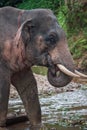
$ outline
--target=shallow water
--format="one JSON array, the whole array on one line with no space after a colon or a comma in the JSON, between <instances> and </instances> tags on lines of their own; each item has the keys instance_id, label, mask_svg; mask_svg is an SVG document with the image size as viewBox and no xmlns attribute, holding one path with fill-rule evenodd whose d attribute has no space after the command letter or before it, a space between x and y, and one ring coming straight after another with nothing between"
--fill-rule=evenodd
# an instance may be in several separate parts
<instances>
[{"instance_id":1,"label":"shallow water","mask_svg":"<svg viewBox=\"0 0 87 130\"><path fill-rule=\"evenodd\" d=\"M45 128L39 129L42 130L87 130L87 129L80 129L77 127L65 127L57 126L56 128L56 125L50 125L48 124ZM10 130L30 130L30 128L28 127L29 126L24 123L19 123L21 124L14 125L11 127L7 129Z\"/></svg>"},{"instance_id":2,"label":"shallow water","mask_svg":"<svg viewBox=\"0 0 87 130\"><path fill-rule=\"evenodd\" d=\"M87 126L86 128L87 122L87 90L75 90L77 91L70 92L66 92L58 94L47 96L46 95L40 96L40 101L42 113L42 122L45 124L46 128L47 129L41 129L44 130L77 130L87 130ZM9 110L14 113L16 113L16 114L21 112L21 113L25 111L21 101L20 99L13 99L9 101ZM10 127L9 130L29 130L29 127L24 123L16 125ZM82 123L83 120L85 120L86 121ZM81 128L82 127L84 128Z\"/></svg>"}]
</instances>

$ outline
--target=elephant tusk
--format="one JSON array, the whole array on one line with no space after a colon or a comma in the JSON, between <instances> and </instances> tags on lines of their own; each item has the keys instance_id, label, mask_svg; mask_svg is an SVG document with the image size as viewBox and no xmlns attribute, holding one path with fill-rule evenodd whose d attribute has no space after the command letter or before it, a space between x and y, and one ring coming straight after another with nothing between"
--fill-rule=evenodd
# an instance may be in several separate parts
<instances>
[{"instance_id":1,"label":"elephant tusk","mask_svg":"<svg viewBox=\"0 0 87 130\"><path fill-rule=\"evenodd\" d=\"M72 77L76 77L79 78L81 76L79 75L74 73L69 70L64 66L60 64L57 64L57 66L61 71L67 75Z\"/></svg>"},{"instance_id":2,"label":"elephant tusk","mask_svg":"<svg viewBox=\"0 0 87 130\"><path fill-rule=\"evenodd\" d=\"M87 75L84 74L76 70L75 69L75 73L80 76L84 78L87 78Z\"/></svg>"}]
</instances>

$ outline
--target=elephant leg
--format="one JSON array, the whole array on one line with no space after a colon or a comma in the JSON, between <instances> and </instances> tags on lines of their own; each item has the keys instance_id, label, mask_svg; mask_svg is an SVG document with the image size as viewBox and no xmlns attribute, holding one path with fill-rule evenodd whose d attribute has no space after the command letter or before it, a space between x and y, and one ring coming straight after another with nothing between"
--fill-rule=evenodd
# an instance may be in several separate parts
<instances>
[{"instance_id":1,"label":"elephant leg","mask_svg":"<svg viewBox=\"0 0 87 130\"><path fill-rule=\"evenodd\" d=\"M41 124L41 112L38 96L38 94L36 81L31 70L29 69L26 69L22 70L23 71L17 73L13 75L11 81L12 79L12 83L16 88L22 100L27 114L31 125L33 126L37 126Z\"/></svg>"},{"instance_id":2,"label":"elephant leg","mask_svg":"<svg viewBox=\"0 0 87 130\"><path fill-rule=\"evenodd\" d=\"M6 124L6 119L8 108L8 101L9 97L10 85L10 72L9 74L10 71L5 67L2 65L2 67L0 63L0 128L5 126Z\"/></svg>"}]
</instances>

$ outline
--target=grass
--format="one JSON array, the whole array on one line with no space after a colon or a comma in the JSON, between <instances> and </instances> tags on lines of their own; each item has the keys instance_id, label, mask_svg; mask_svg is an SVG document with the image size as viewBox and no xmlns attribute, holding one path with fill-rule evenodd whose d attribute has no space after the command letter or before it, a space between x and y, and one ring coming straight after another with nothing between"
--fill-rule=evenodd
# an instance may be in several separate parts
<instances>
[{"instance_id":1,"label":"grass","mask_svg":"<svg viewBox=\"0 0 87 130\"><path fill-rule=\"evenodd\" d=\"M39 66L35 66L33 67L32 68L33 72L37 74L43 75L47 75L47 69L48 68Z\"/></svg>"}]
</instances>

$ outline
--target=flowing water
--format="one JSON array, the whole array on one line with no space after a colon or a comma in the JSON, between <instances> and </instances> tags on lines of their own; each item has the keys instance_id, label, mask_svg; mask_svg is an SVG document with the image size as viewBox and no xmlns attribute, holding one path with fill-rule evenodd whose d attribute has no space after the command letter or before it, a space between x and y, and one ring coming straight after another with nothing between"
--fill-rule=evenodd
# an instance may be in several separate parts
<instances>
[{"instance_id":1,"label":"flowing water","mask_svg":"<svg viewBox=\"0 0 87 130\"><path fill-rule=\"evenodd\" d=\"M75 90L77 91L70 92L66 92L58 94L48 95L43 95L38 98L40 98L40 102L42 111L42 121L45 125L46 128L40 129L43 130L87 130L87 90ZM9 110L14 113L17 113L24 112L24 108L20 99L13 99L9 101ZM30 130L27 124L25 123L21 123L23 124L19 124L9 127L9 130Z\"/></svg>"}]
</instances>

